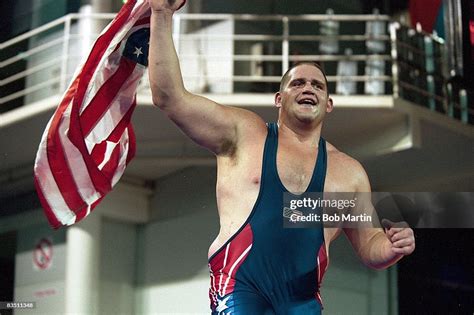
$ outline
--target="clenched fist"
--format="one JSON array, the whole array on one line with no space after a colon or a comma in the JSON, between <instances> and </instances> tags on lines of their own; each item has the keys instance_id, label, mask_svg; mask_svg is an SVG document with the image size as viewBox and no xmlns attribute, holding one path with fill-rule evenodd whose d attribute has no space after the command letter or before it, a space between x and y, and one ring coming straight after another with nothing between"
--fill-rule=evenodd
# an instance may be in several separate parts
<instances>
[{"instance_id":1,"label":"clenched fist","mask_svg":"<svg viewBox=\"0 0 474 315\"><path fill-rule=\"evenodd\" d=\"M186 2L186 0L149 0L149 3L153 11L169 11L173 12L179 10Z\"/></svg>"},{"instance_id":2,"label":"clenched fist","mask_svg":"<svg viewBox=\"0 0 474 315\"><path fill-rule=\"evenodd\" d=\"M406 222L398 222L396 223L386 219L383 219L381 223L384 226L386 235L389 240L391 244L391 249L394 254L400 255L409 255L414 251L415 247L415 240L413 231Z\"/></svg>"}]
</instances>

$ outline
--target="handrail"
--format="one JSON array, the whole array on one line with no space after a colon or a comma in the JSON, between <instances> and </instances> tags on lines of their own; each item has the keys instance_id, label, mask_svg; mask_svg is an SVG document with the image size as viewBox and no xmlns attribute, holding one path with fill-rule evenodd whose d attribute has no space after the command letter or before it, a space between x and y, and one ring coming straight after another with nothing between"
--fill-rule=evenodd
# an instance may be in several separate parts
<instances>
[{"instance_id":1,"label":"handrail","mask_svg":"<svg viewBox=\"0 0 474 315\"><path fill-rule=\"evenodd\" d=\"M374 60L378 60L389 61L391 60L390 56L384 55L353 55L349 56L341 55L288 55L289 61L311 61L315 60L322 61L365 61L369 59ZM230 58L235 61L272 61L281 62L283 59L282 55L240 55L234 55ZM218 60L216 59L228 59L228 57L220 55L206 54L180 54L179 57L181 59L193 59L197 58Z\"/></svg>"},{"instance_id":2,"label":"handrail","mask_svg":"<svg viewBox=\"0 0 474 315\"><path fill-rule=\"evenodd\" d=\"M288 15L265 15L243 14L238 14L202 13L197 14L193 13L178 13L180 19L185 20L228 20L230 19L244 21L280 21L286 17L292 21L322 21L327 20L327 15L323 14ZM330 17L335 21L357 21L361 22L372 21L390 21L390 16L386 15L376 15L354 14L355 15L347 14L335 14Z\"/></svg>"},{"instance_id":3,"label":"handrail","mask_svg":"<svg viewBox=\"0 0 474 315\"><path fill-rule=\"evenodd\" d=\"M213 79L225 80L235 82L280 82L282 76L259 76L255 75L251 76L241 76L237 75L229 76L209 75L208 78ZM358 76L344 76L344 80L359 82L364 82L368 80L376 80L383 81L387 82L391 80L391 76L375 76L362 75ZM327 82L335 82L340 78L337 76L327 76ZM189 75L185 78L200 78L200 75Z\"/></svg>"},{"instance_id":4,"label":"handrail","mask_svg":"<svg viewBox=\"0 0 474 315\"><path fill-rule=\"evenodd\" d=\"M0 43L0 48L3 49L4 47L11 46L17 43L30 38L41 33L50 29L56 26L63 24L69 15L69 14L64 16L45 24L36 28L16 37L9 40L1 44Z\"/></svg>"},{"instance_id":5,"label":"handrail","mask_svg":"<svg viewBox=\"0 0 474 315\"><path fill-rule=\"evenodd\" d=\"M17 55L2 62L0 62L0 67L5 67L12 64L16 62L27 58L39 52L41 52L56 45L60 44L64 41L61 37L52 41L48 42L29 50L30 51L24 52L19 52Z\"/></svg>"},{"instance_id":6,"label":"handrail","mask_svg":"<svg viewBox=\"0 0 474 315\"><path fill-rule=\"evenodd\" d=\"M112 19L117 15L113 13L70 13L66 15L45 24L35 28L35 29L26 32L3 43L0 43L0 49L3 49L5 47L10 46L44 32L64 23L68 19L94 18L105 19Z\"/></svg>"},{"instance_id":7,"label":"handrail","mask_svg":"<svg viewBox=\"0 0 474 315\"><path fill-rule=\"evenodd\" d=\"M243 34L226 35L208 34L181 34L180 37L183 40L194 40L198 39L215 40L225 40L232 39L238 41L264 41L262 40L281 41L286 38L293 41L319 41L325 39L325 35L288 35L287 37L280 35L265 35ZM389 36L381 36L359 35L334 35L333 38L342 41L365 41L369 40L386 41L390 40Z\"/></svg>"},{"instance_id":8,"label":"handrail","mask_svg":"<svg viewBox=\"0 0 474 315\"><path fill-rule=\"evenodd\" d=\"M37 91L44 88L60 82L60 78L55 78L44 82L42 82L26 89L14 93L9 95L2 98L0 98L0 104L2 104L14 99L20 96L24 96L32 92Z\"/></svg>"},{"instance_id":9,"label":"handrail","mask_svg":"<svg viewBox=\"0 0 474 315\"><path fill-rule=\"evenodd\" d=\"M323 14L289 15L213 14L197 14L179 13L174 16L173 27L173 36L181 62L194 65L190 67L183 67L183 78L190 81L196 90L203 86L226 84L227 88L232 90L235 83L243 82L254 83L279 83L282 74L292 62L317 60L332 65L326 76L331 84L345 82L377 82L385 95L389 94L395 97L404 97L404 91L411 91L436 102L443 102L446 108L447 96L437 94L430 90L424 90L410 82L400 81L400 71L413 66L400 59L400 48L407 49L418 58L429 58L437 64L445 62L442 56L432 55L411 43L403 42L397 35L399 26L390 25L390 31L373 34L360 28L361 33L354 34L336 33L329 35L316 32L314 34L300 33L299 22L314 23L315 31L328 21L328 16ZM62 93L78 60L85 57L77 53L84 50L75 48L82 41L96 37L96 31L86 33L78 31L80 24L101 20L111 20L116 14L92 13L71 13L0 44L2 50L25 41L28 50L1 56L0 68L17 65L18 71L0 79L0 86L13 86L22 79L27 82L23 90L13 90L0 98L0 105L27 95L32 99L45 96L38 94L44 87ZM233 29L236 23L251 23L246 27L251 29L253 22L278 22L278 29L269 34L243 34L236 32L210 32L198 30L191 32L181 25L190 21L229 21ZM352 54L338 52L330 53L315 49L315 45L329 39L344 47L354 42L376 42L386 49L372 51L368 48L363 53L360 48ZM331 15L330 21L340 23L355 22L359 23L380 22L387 24L391 18L386 15L336 15ZM344 74L343 78L335 72L339 62L349 62L365 65L366 69L373 67L375 72ZM250 45L270 45L274 48L267 50L260 48L261 53L250 52ZM202 46L227 47L228 51L224 54L218 49L202 50ZM434 43L444 45L441 39L419 31L418 35L429 36ZM59 73L54 79L49 71L54 64ZM47 50L57 46L61 47L55 53L49 54ZM313 45L307 49L302 54L299 50L302 45ZM49 41L45 35L37 41L36 37L44 34L53 35ZM227 67L233 68L227 73L218 72ZM219 23L204 23L211 28ZM219 71L209 70L210 64ZM252 74L256 66L260 70ZM193 45L200 48L188 49ZM28 68L21 68L25 62ZM390 71L382 71L385 66ZM50 30L59 29L56 33ZM273 71L267 71L269 66ZM45 77L40 79L44 72ZM385 87L381 84L388 83Z\"/></svg>"},{"instance_id":10,"label":"handrail","mask_svg":"<svg viewBox=\"0 0 474 315\"><path fill-rule=\"evenodd\" d=\"M42 70L46 69L51 66L58 63L58 60L51 60L44 63L27 69L28 70L22 71L11 76L6 79L2 80L0 80L0 86L2 86L10 83ZM61 57L61 60L67 59L65 57Z\"/></svg>"}]
</instances>

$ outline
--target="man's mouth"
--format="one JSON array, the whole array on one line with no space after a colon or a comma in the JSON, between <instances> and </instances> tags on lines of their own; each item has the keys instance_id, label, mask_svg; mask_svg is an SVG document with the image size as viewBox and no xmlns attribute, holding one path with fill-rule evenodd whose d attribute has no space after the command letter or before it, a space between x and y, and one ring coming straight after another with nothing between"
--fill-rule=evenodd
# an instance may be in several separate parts
<instances>
[{"instance_id":1,"label":"man's mouth","mask_svg":"<svg viewBox=\"0 0 474 315\"><path fill-rule=\"evenodd\" d=\"M307 105L312 106L316 105L316 101L310 98L306 98L299 100L297 103L301 105Z\"/></svg>"}]
</instances>

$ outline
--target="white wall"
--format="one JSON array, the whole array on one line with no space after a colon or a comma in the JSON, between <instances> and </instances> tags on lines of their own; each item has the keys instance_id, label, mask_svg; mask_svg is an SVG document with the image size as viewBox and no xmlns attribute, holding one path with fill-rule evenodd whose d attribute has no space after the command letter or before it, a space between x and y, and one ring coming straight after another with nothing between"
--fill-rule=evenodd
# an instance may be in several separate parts
<instances>
[{"instance_id":1,"label":"white wall","mask_svg":"<svg viewBox=\"0 0 474 315\"><path fill-rule=\"evenodd\" d=\"M209 211L204 211L196 214L185 215L181 217L168 219L148 225L141 231L140 238L142 245L139 254L138 283L136 299L136 314L189 313L209 313L209 304L208 295L209 277L207 265L207 250L211 240L216 234L215 215Z\"/></svg>"},{"instance_id":2,"label":"white wall","mask_svg":"<svg viewBox=\"0 0 474 315\"><path fill-rule=\"evenodd\" d=\"M103 20L99 21L88 18L79 19L72 20L67 45L68 56L63 56L64 43L60 42L28 58L28 69L35 67L41 66L49 62L53 62L53 64L26 77L26 84L25 88L30 88L50 80L57 79L61 79L61 70L63 63L62 58L67 57L66 66L66 77L64 90L67 88L78 65L83 62L85 57L89 52L93 42L98 36L100 30L94 30L95 24L105 23ZM52 29L47 33L41 33L40 35L32 37L29 41L29 50L56 40L64 39L65 24L62 24ZM65 93L60 88L60 82L54 84L50 84L44 87L26 95L24 103L28 104L46 98L52 95ZM82 7L80 13L91 13L92 8L88 5Z\"/></svg>"},{"instance_id":3,"label":"white wall","mask_svg":"<svg viewBox=\"0 0 474 315\"><path fill-rule=\"evenodd\" d=\"M330 253L330 261L329 268L324 278L321 292L324 306L324 311L328 314L339 314L368 315L391 314L390 309L397 301L389 302L392 286L392 291L397 289L393 281L394 275L396 279L396 272L387 270L379 271L373 270L366 267L360 262L347 239L342 236L331 244Z\"/></svg>"},{"instance_id":4,"label":"white wall","mask_svg":"<svg viewBox=\"0 0 474 315\"><path fill-rule=\"evenodd\" d=\"M64 314L64 287L65 271L66 237L65 230L53 231L48 225L44 224L29 227L19 230L17 234L17 250L15 262L15 278L14 301L36 302L36 307L33 311L28 309L22 310L15 310L15 314ZM36 245L41 238L49 239L53 245L51 254L51 262L48 268L42 270L35 265L33 257Z\"/></svg>"},{"instance_id":5,"label":"white wall","mask_svg":"<svg viewBox=\"0 0 474 315\"><path fill-rule=\"evenodd\" d=\"M233 72L233 64L234 42L230 37L234 34L234 25L233 21L222 21L203 28L191 34L209 36L229 36L229 38L223 39L202 40L196 39L181 39L177 44L177 49L180 56L180 63L184 79L184 83L187 89L193 92L200 93L206 92L217 93L232 93L233 89L233 83L231 79ZM188 58L186 55L196 55L198 54L208 56L219 56L214 58L208 58L202 59L195 57ZM205 75L214 76L218 76L221 78L212 78L206 79Z\"/></svg>"},{"instance_id":6,"label":"white wall","mask_svg":"<svg viewBox=\"0 0 474 315\"><path fill-rule=\"evenodd\" d=\"M168 177L158 183L151 205L151 215L156 221L143 226L139 232L139 243L137 273L136 314L191 313L209 314L208 286L210 282L207 265L207 252L210 244L217 234L218 230L215 200L214 185L215 171L208 168L198 168L183 171Z\"/></svg>"},{"instance_id":7,"label":"white wall","mask_svg":"<svg viewBox=\"0 0 474 315\"><path fill-rule=\"evenodd\" d=\"M99 288L98 294L94 293L94 298L98 299L98 305L90 306L94 309L98 309L97 314L134 314L134 300L137 259L137 222L144 222L147 218L148 202L146 190L120 183L90 215L81 222L78 226L87 226L90 220L98 220L100 234L95 238L100 254L97 260L99 272L98 284ZM36 308L32 310L16 310L14 314L64 314L68 312L72 314L90 314L75 310L74 304L66 308L66 244L68 228L61 228L55 232L47 223L44 215L36 210L16 216L16 220L2 220L4 229L11 230L17 229L17 244L15 262L14 301L36 302ZM36 243L42 238L46 238L52 241L53 245L51 266L44 270L34 267L33 258ZM68 247L77 255L91 255L85 251L90 249L79 245ZM89 291L95 289L86 287L77 292L78 296L72 296L72 301L76 301ZM91 269L78 267L72 271L77 273L77 277L83 277L86 270ZM70 287L77 287L78 283L72 283ZM32 223L42 221L43 224Z\"/></svg>"},{"instance_id":8,"label":"white wall","mask_svg":"<svg viewBox=\"0 0 474 315\"><path fill-rule=\"evenodd\" d=\"M134 314L134 308L135 272L135 267L137 262L136 249L136 229L135 225L104 218L102 222L102 228L100 274L100 310L99 314L109 314L113 315L120 314Z\"/></svg>"}]
</instances>

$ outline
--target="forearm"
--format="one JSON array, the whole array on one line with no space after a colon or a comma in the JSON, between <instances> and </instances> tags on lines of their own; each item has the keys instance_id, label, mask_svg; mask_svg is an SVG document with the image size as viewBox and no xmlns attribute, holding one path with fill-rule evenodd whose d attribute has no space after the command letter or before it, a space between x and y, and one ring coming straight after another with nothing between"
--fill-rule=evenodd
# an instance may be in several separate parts
<instances>
[{"instance_id":1,"label":"forearm","mask_svg":"<svg viewBox=\"0 0 474 315\"><path fill-rule=\"evenodd\" d=\"M173 15L171 11L163 10L165 11L153 11L150 20L150 38L149 61L149 77L153 100L154 104L160 107L165 107L172 99L177 99L183 95L185 91L178 59L175 49L172 37L172 17Z\"/></svg>"},{"instance_id":2,"label":"forearm","mask_svg":"<svg viewBox=\"0 0 474 315\"><path fill-rule=\"evenodd\" d=\"M384 269L391 266L401 259L403 255L394 253L392 249L392 244L385 234L381 231L375 234L370 240L366 246L365 250L361 255L363 260L366 265L372 268L377 269Z\"/></svg>"}]
</instances>

